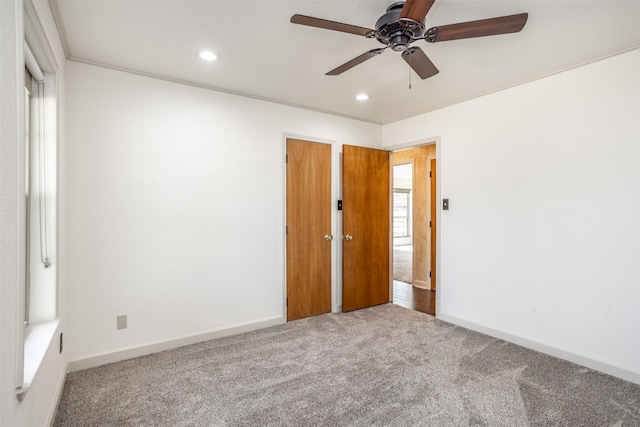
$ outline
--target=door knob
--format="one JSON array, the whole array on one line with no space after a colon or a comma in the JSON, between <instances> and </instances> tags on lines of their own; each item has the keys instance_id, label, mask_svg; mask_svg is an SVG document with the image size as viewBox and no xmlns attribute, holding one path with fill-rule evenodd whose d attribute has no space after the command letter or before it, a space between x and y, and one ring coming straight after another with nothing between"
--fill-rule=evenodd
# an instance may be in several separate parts
<instances>
[{"instance_id":1,"label":"door knob","mask_svg":"<svg viewBox=\"0 0 640 427\"><path fill-rule=\"evenodd\" d=\"M333 236L329 234L326 234L324 237L325 240L327 241L331 241L333 238Z\"/></svg>"},{"instance_id":2,"label":"door knob","mask_svg":"<svg viewBox=\"0 0 640 427\"><path fill-rule=\"evenodd\" d=\"M346 234L345 236L345 240L350 241L354 238L349 234Z\"/></svg>"}]
</instances>

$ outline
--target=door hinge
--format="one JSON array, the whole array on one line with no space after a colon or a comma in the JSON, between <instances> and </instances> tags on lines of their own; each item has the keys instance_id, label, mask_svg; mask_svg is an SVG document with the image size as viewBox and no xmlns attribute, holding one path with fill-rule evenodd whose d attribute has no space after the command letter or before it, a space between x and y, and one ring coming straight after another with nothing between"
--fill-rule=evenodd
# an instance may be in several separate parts
<instances>
[{"instance_id":1,"label":"door hinge","mask_svg":"<svg viewBox=\"0 0 640 427\"><path fill-rule=\"evenodd\" d=\"M432 225L432 221L429 221L429 226L431 229Z\"/></svg>"},{"instance_id":2,"label":"door hinge","mask_svg":"<svg viewBox=\"0 0 640 427\"><path fill-rule=\"evenodd\" d=\"M285 163L288 163L288 154L286 154L285 157Z\"/></svg>"},{"instance_id":3,"label":"door hinge","mask_svg":"<svg viewBox=\"0 0 640 427\"><path fill-rule=\"evenodd\" d=\"M286 297L286 306L288 306L288 297Z\"/></svg>"},{"instance_id":4,"label":"door hinge","mask_svg":"<svg viewBox=\"0 0 640 427\"><path fill-rule=\"evenodd\" d=\"M429 175L430 179L432 177L432 173L430 170Z\"/></svg>"},{"instance_id":5,"label":"door hinge","mask_svg":"<svg viewBox=\"0 0 640 427\"><path fill-rule=\"evenodd\" d=\"M429 278L433 277L432 276L431 270L429 273Z\"/></svg>"},{"instance_id":6,"label":"door hinge","mask_svg":"<svg viewBox=\"0 0 640 427\"><path fill-rule=\"evenodd\" d=\"M285 226L285 235L288 235L288 226Z\"/></svg>"}]
</instances>

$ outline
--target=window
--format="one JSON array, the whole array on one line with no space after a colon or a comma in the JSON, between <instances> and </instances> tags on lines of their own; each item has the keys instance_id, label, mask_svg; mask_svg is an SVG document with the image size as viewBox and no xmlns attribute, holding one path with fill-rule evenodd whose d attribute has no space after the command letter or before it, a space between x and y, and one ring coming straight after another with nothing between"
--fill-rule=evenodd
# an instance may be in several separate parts
<instances>
[{"instance_id":1,"label":"window","mask_svg":"<svg viewBox=\"0 0 640 427\"><path fill-rule=\"evenodd\" d=\"M51 127L55 112L51 104L50 84L25 43L25 125L24 152L26 220L25 225L26 258L25 263L25 310L24 319L26 325L36 324L53 320L56 316L56 281L50 250L51 242L54 238L55 225L52 221L55 205L55 176L52 171L56 164L54 147L55 139Z\"/></svg>"},{"instance_id":2,"label":"window","mask_svg":"<svg viewBox=\"0 0 640 427\"><path fill-rule=\"evenodd\" d=\"M16 356L16 393L21 400L30 387L34 379L59 326L57 307L57 171L57 65L55 57L48 47L37 35L45 32L36 30L36 14L31 3L26 2L24 20L25 26L24 61L24 95L20 109L24 124L24 135L18 141L18 150L23 160L19 165L19 179L22 190L19 211L19 225L21 232L18 244L20 283L18 309L20 321L18 335L23 341L22 353Z\"/></svg>"},{"instance_id":3,"label":"window","mask_svg":"<svg viewBox=\"0 0 640 427\"><path fill-rule=\"evenodd\" d=\"M410 189L401 189L395 188L393 195L393 237L410 237Z\"/></svg>"},{"instance_id":4,"label":"window","mask_svg":"<svg viewBox=\"0 0 640 427\"><path fill-rule=\"evenodd\" d=\"M25 326L29 324L29 315L30 277L29 273L30 269L30 249L29 245L30 221L30 169L31 157L30 152L31 138L30 133L32 124L30 111L32 106L31 99L32 101L33 78L31 74L25 66L24 104L24 135L24 191L26 211L25 214L26 219L25 236L26 247L25 262L25 289L24 320Z\"/></svg>"}]
</instances>

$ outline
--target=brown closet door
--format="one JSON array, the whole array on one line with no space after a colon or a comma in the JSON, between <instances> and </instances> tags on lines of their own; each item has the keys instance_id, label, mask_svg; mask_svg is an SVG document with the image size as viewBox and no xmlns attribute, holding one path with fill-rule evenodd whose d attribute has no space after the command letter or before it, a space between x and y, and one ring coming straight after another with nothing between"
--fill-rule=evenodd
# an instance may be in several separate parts
<instances>
[{"instance_id":1,"label":"brown closet door","mask_svg":"<svg viewBox=\"0 0 640 427\"><path fill-rule=\"evenodd\" d=\"M287 139L286 202L287 233L286 240L287 321L331 312L331 149L331 145L291 139Z\"/></svg>"},{"instance_id":2,"label":"brown closet door","mask_svg":"<svg viewBox=\"0 0 640 427\"><path fill-rule=\"evenodd\" d=\"M390 153L386 151L345 145L343 149L343 278L343 311L349 311L389 302L390 284Z\"/></svg>"}]
</instances>

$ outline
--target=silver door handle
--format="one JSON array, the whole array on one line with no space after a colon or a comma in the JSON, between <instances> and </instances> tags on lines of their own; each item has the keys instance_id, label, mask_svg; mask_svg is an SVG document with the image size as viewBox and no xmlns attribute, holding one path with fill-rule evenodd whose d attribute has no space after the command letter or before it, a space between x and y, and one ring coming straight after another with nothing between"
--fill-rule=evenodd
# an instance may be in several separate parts
<instances>
[{"instance_id":1,"label":"silver door handle","mask_svg":"<svg viewBox=\"0 0 640 427\"><path fill-rule=\"evenodd\" d=\"M333 236L329 234L326 234L324 237L325 240L327 241L331 241L333 238Z\"/></svg>"}]
</instances>

